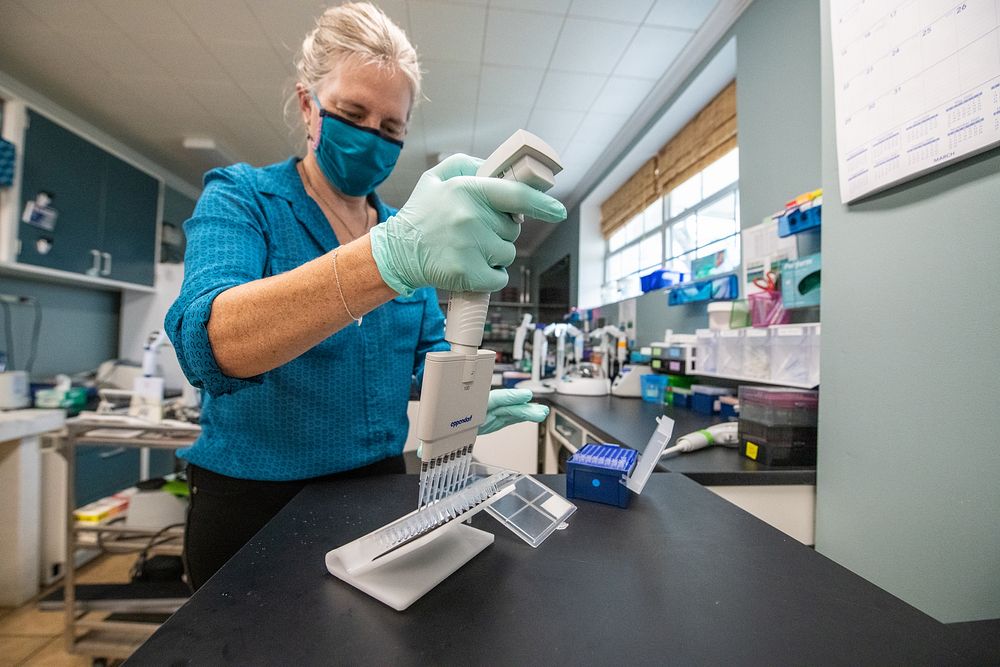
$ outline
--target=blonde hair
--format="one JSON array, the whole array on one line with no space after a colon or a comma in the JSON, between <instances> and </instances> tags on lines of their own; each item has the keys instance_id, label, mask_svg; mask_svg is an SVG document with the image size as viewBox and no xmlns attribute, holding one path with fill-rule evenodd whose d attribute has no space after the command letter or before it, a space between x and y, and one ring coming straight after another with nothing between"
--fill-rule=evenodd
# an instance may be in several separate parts
<instances>
[{"instance_id":1,"label":"blonde hair","mask_svg":"<svg viewBox=\"0 0 1000 667\"><path fill-rule=\"evenodd\" d=\"M297 75L297 83L312 91L340 63L351 59L404 73L409 82L412 96L412 105L416 106L421 94L421 74L417 54L403 30L398 26L379 8L367 2L352 2L329 8L317 18L315 28L307 34L294 61ZM293 88L286 105L286 114L297 107L297 93Z\"/></svg>"}]
</instances>

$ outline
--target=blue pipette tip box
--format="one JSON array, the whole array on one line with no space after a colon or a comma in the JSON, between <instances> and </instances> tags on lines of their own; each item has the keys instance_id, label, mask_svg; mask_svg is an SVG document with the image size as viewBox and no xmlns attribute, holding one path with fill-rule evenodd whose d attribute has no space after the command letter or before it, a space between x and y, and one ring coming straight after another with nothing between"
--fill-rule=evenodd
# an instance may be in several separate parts
<instances>
[{"instance_id":1,"label":"blue pipette tip box","mask_svg":"<svg viewBox=\"0 0 1000 667\"><path fill-rule=\"evenodd\" d=\"M632 472L638 460L638 451L608 444L587 444L573 455L566 463L567 485L567 498L580 499L628 508L631 493L626 484L626 479Z\"/></svg>"}]
</instances>

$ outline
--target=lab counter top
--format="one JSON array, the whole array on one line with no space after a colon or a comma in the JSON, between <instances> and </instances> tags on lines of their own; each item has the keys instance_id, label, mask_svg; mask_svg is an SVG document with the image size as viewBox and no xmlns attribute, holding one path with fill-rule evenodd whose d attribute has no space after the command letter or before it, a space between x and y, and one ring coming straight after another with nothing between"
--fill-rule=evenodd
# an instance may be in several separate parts
<instances>
[{"instance_id":1,"label":"lab counter top","mask_svg":"<svg viewBox=\"0 0 1000 667\"><path fill-rule=\"evenodd\" d=\"M0 411L0 442L12 441L50 431L57 430L63 426L65 419L65 412L60 409L18 409L6 411Z\"/></svg>"},{"instance_id":2,"label":"lab counter top","mask_svg":"<svg viewBox=\"0 0 1000 667\"><path fill-rule=\"evenodd\" d=\"M709 417L687 409L651 403L636 398L572 396L557 394L537 395L536 400L566 413L594 434L610 442L615 442L642 451L656 427L655 417L665 414L675 421L674 438L723 421L718 417ZM816 485L816 467L785 467L764 465L741 456L735 448L709 447L701 450L665 458L661 462L662 469L683 474L705 486L752 485Z\"/></svg>"},{"instance_id":3,"label":"lab counter top","mask_svg":"<svg viewBox=\"0 0 1000 667\"><path fill-rule=\"evenodd\" d=\"M413 510L417 493L417 476L405 475L315 483L302 491L133 655L128 665L299 664L363 663L375 664L675 664L808 665L972 664L944 625L723 500L682 474L658 473L627 510L582 501L567 526L534 550L483 512L471 523L496 535L494 543L404 612L397 612L326 573L324 554ZM552 489L565 489L564 476L539 476Z\"/></svg>"}]
</instances>

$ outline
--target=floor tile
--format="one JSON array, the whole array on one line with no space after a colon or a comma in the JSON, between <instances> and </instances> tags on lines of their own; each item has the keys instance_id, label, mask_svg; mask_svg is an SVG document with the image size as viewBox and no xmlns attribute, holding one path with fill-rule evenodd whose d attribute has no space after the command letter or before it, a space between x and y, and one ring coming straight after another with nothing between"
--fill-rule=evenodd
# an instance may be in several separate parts
<instances>
[{"instance_id":1,"label":"floor tile","mask_svg":"<svg viewBox=\"0 0 1000 667\"><path fill-rule=\"evenodd\" d=\"M86 656L68 654L65 650L64 638L60 636L51 640L42 650L36 653L27 661L23 663L24 667L90 667L92 661L90 657Z\"/></svg>"},{"instance_id":2,"label":"floor tile","mask_svg":"<svg viewBox=\"0 0 1000 667\"><path fill-rule=\"evenodd\" d=\"M84 584L109 583L128 583L130 579L130 571L137 557L135 554L108 554L93 561L80 570L77 575L77 582Z\"/></svg>"},{"instance_id":3,"label":"floor tile","mask_svg":"<svg viewBox=\"0 0 1000 667\"><path fill-rule=\"evenodd\" d=\"M53 637L63 632L63 611L41 611L35 608L32 602L0 618L0 635L7 636L13 635L18 636L44 636Z\"/></svg>"},{"instance_id":4,"label":"floor tile","mask_svg":"<svg viewBox=\"0 0 1000 667\"><path fill-rule=\"evenodd\" d=\"M19 665L52 640L51 638L42 636L0 636L0 667Z\"/></svg>"}]
</instances>

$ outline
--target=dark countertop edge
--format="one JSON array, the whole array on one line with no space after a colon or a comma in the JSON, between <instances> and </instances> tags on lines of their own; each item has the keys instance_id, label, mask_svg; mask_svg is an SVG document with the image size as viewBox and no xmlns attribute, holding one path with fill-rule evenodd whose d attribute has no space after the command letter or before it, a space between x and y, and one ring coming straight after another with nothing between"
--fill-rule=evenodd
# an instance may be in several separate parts
<instances>
[{"instance_id":1,"label":"dark countertop edge","mask_svg":"<svg viewBox=\"0 0 1000 667\"><path fill-rule=\"evenodd\" d=\"M704 486L755 486L816 485L817 479L815 468L805 470L798 468L785 469L773 468L767 470L750 472L740 471L696 471L670 470L669 459L665 462L661 461L655 469L659 472L677 472ZM609 434L602 428L572 409L562 404L555 395L549 394L535 395L534 401L560 410L570 415L589 431L605 440L612 442L621 442L621 439Z\"/></svg>"},{"instance_id":2,"label":"dark countertop edge","mask_svg":"<svg viewBox=\"0 0 1000 667\"><path fill-rule=\"evenodd\" d=\"M683 475L704 486L761 486L816 485L816 471L802 470L770 470L759 472L717 472L699 471L687 472L680 470L671 470L667 462L659 465L667 472L673 472Z\"/></svg>"}]
</instances>

